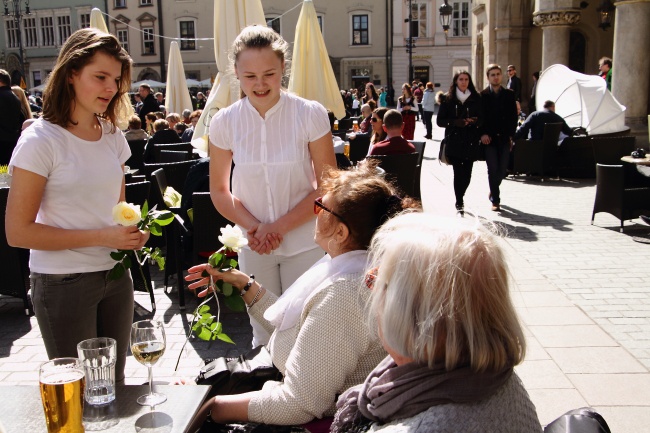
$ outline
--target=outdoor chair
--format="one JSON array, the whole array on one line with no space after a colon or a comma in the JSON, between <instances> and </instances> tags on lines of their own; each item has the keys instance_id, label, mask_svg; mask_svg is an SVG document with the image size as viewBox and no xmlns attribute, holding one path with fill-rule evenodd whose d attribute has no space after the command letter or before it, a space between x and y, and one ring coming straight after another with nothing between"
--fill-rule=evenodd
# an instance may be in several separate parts
<instances>
[{"instance_id":1,"label":"outdoor chair","mask_svg":"<svg viewBox=\"0 0 650 433\"><path fill-rule=\"evenodd\" d=\"M130 203L141 206L143 205L145 200L148 200L150 191L151 183L148 181L142 181L140 182L129 183L125 185L125 198L128 203Z\"/></svg>"},{"instance_id":2,"label":"outdoor chair","mask_svg":"<svg viewBox=\"0 0 650 433\"><path fill-rule=\"evenodd\" d=\"M630 155L635 149L635 136L613 137L600 137L596 136L591 139L595 163L607 165L616 165L621 164L621 157Z\"/></svg>"},{"instance_id":3,"label":"outdoor chair","mask_svg":"<svg viewBox=\"0 0 650 433\"><path fill-rule=\"evenodd\" d=\"M370 144L370 135L357 135L355 139L350 141L350 156L349 158L353 165L355 165L360 161L366 158Z\"/></svg>"},{"instance_id":4,"label":"outdoor chair","mask_svg":"<svg viewBox=\"0 0 650 433\"><path fill-rule=\"evenodd\" d=\"M144 166L144 162L143 158L145 145L146 147L147 140L142 139L140 140L136 140L126 141L129 145L131 151L131 155L125 163L125 165L131 168L136 169L143 170Z\"/></svg>"},{"instance_id":5,"label":"outdoor chair","mask_svg":"<svg viewBox=\"0 0 650 433\"><path fill-rule=\"evenodd\" d=\"M149 164L145 163L144 172L150 178L152 173L156 170L161 168L164 169L168 185L172 187L178 192L182 192L190 167L196 163L195 159L186 161L169 163L153 163Z\"/></svg>"},{"instance_id":6,"label":"outdoor chair","mask_svg":"<svg viewBox=\"0 0 650 433\"><path fill-rule=\"evenodd\" d=\"M557 174L557 163L558 141L562 126L562 123L547 123L544 128L544 138L541 140L517 140L514 149L514 164L513 171L518 174L539 175L543 182L545 174L552 173Z\"/></svg>"},{"instance_id":7,"label":"outdoor chair","mask_svg":"<svg viewBox=\"0 0 650 433\"><path fill-rule=\"evenodd\" d=\"M9 188L0 188L0 206L2 214L2 222L0 232L0 263L2 263L2 284L0 284L0 294L23 299L25 314L29 316L33 314L33 311L29 301L28 292L30 288L29 269L29 261L30 253L29 249L18 248L10 246L7 241L4 222L5 218L7 200L9 192Z\"/></svg>"},{"instance_id":8,"label":"outdoor chair","mask_svg":"<svg viewBox=\"0 0 650 433\"><path fill-rule=\"evenodd\" d=\"M185 151L165 150L160 150L159 162L162 163L177 162L186 161L191 159L191 154Z\"/></svg>"},{"instance_id":9,"label":"outdoor chair","mask_svg":"<svg viewBox=\"0 0 650 433\"><path fill-rule=\"evenodd\" d=\"M192 250L192 265L208 262L207 261L210 255L222 247L222 243L217 239L220 234L220 228L233 224L216 210L208 192L194 192L192 200L193 217Z\"/></svg>"},{"instance_id":10,"label":"outdoor chair","mask_svg":"<svg viewBox=\"0 0 650 433\"><path fill-rule=\"evenodd\" d=\"M153 150L153 161L158 162L166 162L161 160L161 151L167 150L168 151L181 151L187 153L188 157L187 159L192 159L192 155L194 148L189 141L182 143L158 144L154 144Z\"/></svg>"},{"instance_id":11,"label":"outdoor chair","mask_svg":"<svg viewBox=\"0 0 650 433\"><path fill-rule=\"evenodd\" d=\"M629 220L650 212L650 187L645 187L631 186L627 183L623 165L610 165L596 164L596 193L592 215L591 224L593 225L596 213L603 212L609 213L620 220L620 232L623 233L624 220Z\"/></svg>"},{"instance_id":12,"label":"outdoor chair","mask_svg":"<svg viewBox=\"0 0 650 433\"><path fill-rule=\"evenodd\" d=\"M349 118L342 118L344 119L339 119L339 132L343 132L344 133L348 131L352 128L352 125L353 119Z\"/></svg>"},{"instance_id":13,"label":"outdoor chair","mask_svg":"<svg viewBox=\"0 0 650 433\"><path fill-rule=\"evenodd\" d=\"M379 167L383 169L386 173L386 179L390 181L403 193L411 197L415 197L415 186L416 168L419 157L419 152L413 152L415 153L396 155L373 155L367 157L379 161Z\"/></svg>"}]
</instances>

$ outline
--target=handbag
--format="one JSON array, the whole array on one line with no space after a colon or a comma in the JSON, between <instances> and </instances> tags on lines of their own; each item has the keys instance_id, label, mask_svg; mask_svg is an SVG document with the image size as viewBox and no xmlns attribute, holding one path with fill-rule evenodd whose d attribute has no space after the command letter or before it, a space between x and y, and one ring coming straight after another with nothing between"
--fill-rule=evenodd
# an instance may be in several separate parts
<instances>
[{"instance_id":1,"label":"handbag","mask_svg":"<svg viewBox=\"0 0 650 433\"><path fill-rule=\"evenodd\" d=\"M588 407L585 407L569 411L549 424L544 429L544 433L564 433L568 432L575 433L611 433L609 426L602 416L593 409Z\"/></svg>"},{"instance_id":2,"label":"handbag","mask_svg":"<svg viewBox=\"0 0 650 433\"><path fill-rule=\"evenodd\" d=\"M266 381L282 381L282 374L273 364L271 356L265 346L259 346L236 358L228 358L222 357L212 360L207 360L195 381L198 385L211 385L212 387L207 397L210 398L219 395L236 394L260 390Z\"/></svg>"},{"instance_id":3,"label":"handbag","mask_svg":"<svg viewBox=\"0 0 650 433\"><path fill-rule=\"evenodd\" d=\"M441 142L438 158L439 162L448 165L450 164L446 154L447 138L443 138Z\"/></svg>"}]
</instances>

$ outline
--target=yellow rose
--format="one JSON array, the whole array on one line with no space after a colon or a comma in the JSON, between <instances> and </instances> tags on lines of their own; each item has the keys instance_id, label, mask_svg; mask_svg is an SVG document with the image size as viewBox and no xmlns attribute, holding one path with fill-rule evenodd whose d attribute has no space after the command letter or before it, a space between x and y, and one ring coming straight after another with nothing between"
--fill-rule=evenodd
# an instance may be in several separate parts
<instances>
[{"instance_id":1,"label":"yellow rose","mask_svg":"<svg viewBox=\"0 0 650 433\"><path fill-rule=\"evenodd\" d=\"M125 226L131 226L135 225L141 221L141 211L140 206L129 203L124 202L120 202L112 208L112 216L114 221L118 224Z\"/></svg>"}]
</instances>

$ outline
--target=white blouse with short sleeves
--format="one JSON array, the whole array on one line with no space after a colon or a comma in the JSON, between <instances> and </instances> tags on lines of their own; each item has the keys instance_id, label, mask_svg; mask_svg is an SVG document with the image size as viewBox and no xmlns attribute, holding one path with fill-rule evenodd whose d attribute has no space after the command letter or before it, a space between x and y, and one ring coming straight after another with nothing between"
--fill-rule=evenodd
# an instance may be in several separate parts
<instances>
[{"instance_id":1,"label":"white blouse with short sleeves","mask_svg":"<svg viewBox=\"0 0 650 433\"><path fill-rule=\"evenodd\" d=\"M317 187L315 175L308 144L322 137L330 131L329 121L326 110L320 103L307 100L283 91L277 104L267 111L263 119L246 97L219 112L211 120L209 136L212 144L219 148L232 151L235 167L232 178L232 192L253 216L262 223L272 223L286 214ZM317 247L313 240L315 223L310 221L286 234L280 246L273 254L291 256Z\"/></svg>"}]
</instances>

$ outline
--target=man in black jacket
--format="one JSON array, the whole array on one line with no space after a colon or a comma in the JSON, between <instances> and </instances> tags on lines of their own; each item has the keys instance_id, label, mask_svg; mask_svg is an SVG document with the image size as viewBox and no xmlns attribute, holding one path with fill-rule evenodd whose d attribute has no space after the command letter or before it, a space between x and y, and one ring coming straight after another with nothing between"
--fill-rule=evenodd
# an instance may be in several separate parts
<instances>
[{"instance_id":1,"label":"man in black jacket","mask_svg":"<svg viewBox=\"0 0 650 433\"><path fill-rule=\"evenodd\" d=\"M521 103L521 98L522 84L521 80L517 75L516 69L514 65L508 65L507 71L509 78L507 84L507 88L511 90L515 93L515 98L517 102Z\"/></svg>"},{"instance_id":2,"label":"man in black jacket","mask_svg":"<svg viewBox=\"0 0 650 433\"><path fill-rule=\"evenodd\" d=\"M20 101L11 88L11 78L8 72L0 68L0 164L4 165L8 164L21 132L22 124L25 119L21 109Z\"/></svg>"},{"instance_id":3,"label":"man in black jacket","mask_svg":"<svg viewBox=\"0 0 650 433\"><path fill-rule=\"evenodd\" d=\"M501 86L502 72L500 65L492 64L487 67L486 74L490 85L481 93L484 120L481 130L481 143L487 147L485 152L490 190L490 199L493 211L500 211L500 184L506 175L510 152L512 147L512 139L516 130L518 118L516 102L514 92Z\"/></svg>"},{"instance_id":4,"label":"man in black jacket","mask_svg":"<svg viewBox=\"0 0 650 433\"><path fill-rule=\"evenodd\" d=\"M152 92L151 87L145 83L139 86L139 94L142 101L142 105L138 114L141 119L142 125L146 125L146 114L160 111L159 105L157 101Z\"/></svg>"},{"instance_id":5,"label":"man in black jacket","mask_svg":"<svg viewBox=\"0 0 650 433\"><path fill-rule=\"evenodd\" d=\"M562 123L562 131L565 135L569 136L573 135L573 132L562 117L555 113L555 102L548 100L544 102L543 110L533 112L528 117L521 127L516 131L514 138L516 140L522 138L528 139L529 131L531 140L542 140L546 123Z\"/></svg>"}]
</instances>

